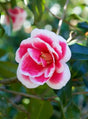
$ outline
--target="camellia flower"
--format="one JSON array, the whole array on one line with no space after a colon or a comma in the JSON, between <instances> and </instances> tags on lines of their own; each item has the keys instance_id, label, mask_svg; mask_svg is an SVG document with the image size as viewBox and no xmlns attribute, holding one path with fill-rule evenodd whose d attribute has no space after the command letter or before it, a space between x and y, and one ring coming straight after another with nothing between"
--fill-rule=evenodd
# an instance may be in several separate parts
<instances>
[{"instance_id":1,"label":"camellia flower","mask_svg":"<svg viewBox=\"0 0 88 119\"><path fill-rule=\"evenodd\" d=\"M10 23L10 17L12 21L13 32L14 31L20 30L20 29L22 26L27 16L26 10L25 12L22 8L16 7L13 9L8 9L8 14L10 15L6 15L5 20L5 24L9 25Z\"/></svg>"},{"instance_id":2,"label":"camellia flower","mask_svg":"<svg viewBox=\"0 0 88 119\"><path fill-rule=\"evenodd\" d=\"M34 88L39 86L40 85L44 85L42 84L47 83L47 85L54 89L59 89L66 85L66 84L69 80L71 75L70 74L69 68L67 64L66 63L71 57L71 53L69 47L68 47L65 39L58 35L50 31L41 29L34 29L31 34L31 37L27 39L22 41L19 48L18 49L16 53L16 60L19 64L17 71L17 76L20 81L28 88Z\"/></svg>"}]
</instances>

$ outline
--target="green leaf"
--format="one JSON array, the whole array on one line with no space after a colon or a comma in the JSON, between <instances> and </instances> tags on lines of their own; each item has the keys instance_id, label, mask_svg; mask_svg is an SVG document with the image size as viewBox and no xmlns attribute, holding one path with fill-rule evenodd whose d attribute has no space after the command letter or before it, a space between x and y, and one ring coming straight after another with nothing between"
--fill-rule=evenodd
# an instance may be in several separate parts
<instances>
[{"instance_id":1,"label":"green leaf","mask_svg":"<svg viewBox=\"0 0 88 119\"><path fill-rule=\"evenodd\" d=\"M88 20L81 17L76 14L71 14L70 17L70 19L75 19L85 22L83 21L88 22Z\"/></svg>"},{"instance_id":2,"label":"green leaf","mask_svg":"<svg viewBox=\"0 0 88 119\"><path fill-rule=\"evenodd\" d=\"M70 101L68 100L71 100L72 96L72 84L71 79L67 84L66 86L61 89L57 91L56 90L58 97L60 97L61 102L62 100L63 105L68 105L66 104Z\"/></svg>"},{"instance_id":3,"label":"green leaf","mask_svg":"<svg viewBox=\"0 0 88 119\"><path fill-rule=\"evenodd\" d=\"M83 60L88 60L88 47L83 46L76 44L72 45L70 47L72 54L72 58L71 56L72 59Z\"/></svg>"},{"instance_id":4,"label":"green leaf","mask_svg":"<svg viewBox=\"0 0 88 119\"><path fill-rule=\"evenodd\" d=\"M22 112L18 112L14 117L13 119L28 119L27 116L28 115Z\"/></svg>"},{"instance_id":5,"label":"green leaf","mask_svg":"<svg viewBox=\"0 0 88 119\"><path fill-rule=\"evenodd\" d=\"M86 22L81 22L77 24L78 27L84 29L84 30L88 30L88 23Z\"/></svg>"},{"instance_id":6,"label":"green leaf","mask_svg":"<svg viewBox=\"0 0 88 119\"><path fill-rule=\"evenodd\" d=\"M6 51L0 48L0 58L6 54Z\"/></svg>"},{"instance_id":7,"label":"green leaf","mask_svg":"<svg viewBox=\"0 0 88 119\"><path fill-rule=\"evenodd\" d=\"M80 119L80 111L78 107L76 105L76 103L75 105L72 101L72 103L70 103L69 107L68 105L65 115L66 113L66 119Z\"/></svg>"},{"instance_id":8,"label":"green leaf","mask_svg":"<svg viewBox=\"0 0 88 119\"><path fill-rule=\"evenodd\" d=\"M34 118L39 119L50 119L51 116L53 111L52 105L49 103L51 102L39 100L35 99L31 99L29 107L30 112L30 116L31 118L29 119L36 119Z\"/></svg>"},{"instance_id":9,"label":"green leaf","mask_svg":"<svg viewBox=\"0 0 88 119\"><path fill-rule=\"evenodd\" d=\"M4 78L14 77L16 74L17 64L9 62L5 61L7 62L0 61L0 76Z\"/></svg>"},{"instance_id":10,"label":"green leaf","mask_svg":"<svg viewBox=\"0 0 88 119\"><path fill-rule=\"evenodd\" d=\"M5 32L4 28L0 25L0 38L3 37L3 36Z\"/></svg>"},{"instance_id":11,"label":"green leaf","mask_svg":"<svg viewBox=\"0 0 88 119\"><path fill-rule=\"evenodd\" d=\"M11 0L11 5L13 9L16 5L16 0Z\"/></svg>"},{"instance_id":12,"label":"green leaf","mask_svg":"<svg viewBox=\"0 0 88 119\"><path fill-rule=\"evenodd\" d=\"M45 8L44 6L45 4L45 0L33 0L31 1L30 1L29 5L28 5L31 11L33 12L34 16L34 21L36 25L37 21L38 23L41 18Z\"/></svg>"}]
</instances>

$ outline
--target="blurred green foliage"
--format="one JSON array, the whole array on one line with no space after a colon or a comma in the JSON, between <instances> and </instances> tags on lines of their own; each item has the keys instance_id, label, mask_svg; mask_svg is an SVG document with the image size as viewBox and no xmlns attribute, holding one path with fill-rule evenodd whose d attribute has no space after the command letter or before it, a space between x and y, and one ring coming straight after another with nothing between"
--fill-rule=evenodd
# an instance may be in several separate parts
<instances>
[{"instance_id":1,"label":"blurred green foliage","mask_svg":"<svg viewBox=\"0 0 88 119\"><path fill-rule=\"evenodd\" d=\"M72 52L72 57L68 64L70 68L72 74L71 79L65 87L59 90L54 90L50 88L45 84L35 89L28 89L18 82L6 85L0 83L0 88L4 88L12 91L21 92L26 94L36 95L41 97L41 101L40 99L35 99L19 95L15 95L11 93L0 91L0 119L88 119L88 94L84 95L83 94L88 91L88 1L86 0L69 0L69 2L64 21L63 22L61 29L60 35L62 35L67 40L68 44L69 45ZM61 17L63 13L63 8L66 1L64 0L52 0L54 1L48 0L0 0L0 81L6 80L16 76L17 65L15 61L15 53L20 44L21 41L29 37L32 30L33 29L37 27L40 28L51 30L55 32L57 31L59 19L58 19L49 12L51 12L55 15L59 17ZM16 6L18 6L26 10L28 15L26 21L23 26L21 30L14 32L12 31L11 26L6 26L3 22L4 15L7 14L7 9L11 7L13 8ZM79 92L79 95L77 95L77 92ZM48 7L49 9L46 8Z\"/></svg>"}]
</instances>

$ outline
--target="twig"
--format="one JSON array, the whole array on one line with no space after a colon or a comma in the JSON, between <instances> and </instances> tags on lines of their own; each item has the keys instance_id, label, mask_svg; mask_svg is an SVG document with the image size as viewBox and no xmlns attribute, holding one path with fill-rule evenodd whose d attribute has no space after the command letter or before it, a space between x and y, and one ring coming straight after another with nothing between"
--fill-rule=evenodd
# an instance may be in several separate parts
<instances>
[{"instance_id":1,"label":"twig","mask_svg":"<svg viewBox=\"0 0 88 119\"><path fill-rule=\"evenodd\" d=\"M66 12L67 6L69 2L69 0L66 0L66 2L64 6L62 17L59 22L58 25L57 34L59 34L61 29L62 23L64 19Z\"/></svg>"},{"instance_id":2,"label":"twig","mask_svg":"<svg viewBox=\"0 0 88 119\"><path fill-rule=\"evenodd\" d=\"M17 77L13 77L9 79L6 79L0 80L0 84L10 84L18 82Z\"/></svg>"},{"instance_id":3,"label":"twig","mask_svg":"<svg viewBox=\"0 0 88 119\"><path fill-rule=\"evenodd\" d=\"M41 97L34 95L27 94L20 92L12 91L7 89L1 88L0 89L0 90L5 92L10 93L15 95L19 95L31 98L39 99L43 99Z\"/></svg>"},{"instance_id":4,"label":"twig","mask_svg":"<svg viewBox=\"0 0 88 119\"><path fill-rule=\"evenodd\" d=\"M76 95L85 94L83 95L88 94L88 91L84 92L75 92L71 95Z\"/></svg>"},{"instance_id":5,"label":"twig","mask_svg":"<svg viewBox=\"0 0 88 119\"><path fill-rule=\"evenodd\" d=\"M46 10L50 12L48 13L50 13L56 18L59 20L61 20L61 17L57 16L51 12L49 8L46 6L45 5ZM72 27L76 27L74 26L67 21L65 20L63 20L63 21Z\"/></svg>"},{"instance_id":6,"label":"twig","mask_svg":"<svg viewBox=\"0 0 88 119\"><path fill-rule=\"evenodd\" d=\"M5 99L14 107L19 111L21 111L25 113L26 115L27 113L28 119L30 119L30 117L29 112L25 111L27 110L22 107L17 105L18 104L13 103L13 101L7 98Z\"/></svg>"},{"instance_id":7,"label":"twig","mask_svg":"<svg viewBox=\"0 0 88 119\"><path fill-rule=\"evenodd\" d=\"M63 23L64 22L76 30L80 33L84 35L84 33L75 26L74 26L69 22L67 20L63 19ZM46 6L45 5L46 10L56 18L59 20L61 20L61 18L52 13L48 7Z\"/></svg>"}]
</instances>

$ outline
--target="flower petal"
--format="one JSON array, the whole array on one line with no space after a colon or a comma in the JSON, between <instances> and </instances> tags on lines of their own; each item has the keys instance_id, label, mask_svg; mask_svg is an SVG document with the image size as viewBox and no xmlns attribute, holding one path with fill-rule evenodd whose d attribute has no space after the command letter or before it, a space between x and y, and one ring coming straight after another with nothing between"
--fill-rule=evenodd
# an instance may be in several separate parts
<instances>
[{"instance_id":1,"label":"flower petal","mask_svg":"<svg viewBox=\"0 0 88 119\"><path fill-rule=\"evenodd\" d=\"M62 49L62 53L61 60L64 60L62 61L67 62L71 57L71 52L69 48L65 42L60 42L60 45Z\"/></svg>"},{"instance_id":2,"label":"flower petal","mask_svg":"<svg viewBox=\"0 0 88 119\"><path fill-rule=\"evenodd\" d=\"M45 76L46 77L52 77L53 74L55 70L55 64L54 63L50 64L45 70L45 74L44 72Z\"/></svg>"},{"instance_id":3,"label":"flower petal","mask_svg":"<svg viewBox=\"0 0 88 119\"><path fill-rule=\"evenodd\" d=\"M33 48L31 42L30 44L31 39L29 38L25 40L23 40L20 45L20 46L16 52L16 56L15 60L19 63L21 59L24 55L25 54L27 53L27 49L29 48Z\"/></svg>"},{"instance_id":4,"label":"flower petal","mask_svg":"<svg viewBox=\"0 0 88 119\"><path fill-rule=\"evenodd\" d=\"M39 86L39 84L36 84L31 81L29 77L30 76L26 76L20 73L20 70L18 66L17 73L17 77L20 82L25 86L28 88L35 88Z\"/></svg>"},{"instance_id":5,"label":"flower petal","mask_svg":"<svg viewBox=\"0 0 88 119\"><path fill-rule=\"evenodd\" d=\"M46 78L43 73L41 76L35 77L33 78L32 76L31 81L39 85L43 85L49 78Z\"/></svg>"},{"instance_id":6,"label":"flower petal","mask_svg":"<svg viewBox=\"0 0 88 119\"><path fill-rule=\"evenodd\" d=\"M29 53L26 53L23 57L19 65L20 66L20 70L22 74L33 77L42 75L43 73L43 69L42 65L38 65L30 56Z\"/></svg>"},{"instance_id":7,"label":"flower petal","mask_svg":"<svg viewBox=\"0 0 88 119\"><path fill-rule=\"evenodd\" d=\"M63 72L65 63L60 61L58 62L57 60L55 64L56 66L56 72L60 73Z\"/></svg>"},{"instance_id":8,"label":"flower petal","mask_svg":"<svg viewBox=\"0 0 88 119\"><path fill-rule=\"evenodd\" d=\"M57 73L55 70L55 72L51 78L45 83L49 84L47 85L54 89L60 89L65 86L70 79L71 74L70 76L69 66L68 68L67 64L65 64L64 69L65 70L61 73Z\"/></svg>"},{"instance_id":9,"label":"flower petal","mask_svg":"<svg viewBox=\"0 0 88 119\"><path fill-rule=\"evenodd\" d=\"M33 60L37 63L40 64L41 62L40 58L41 52L41 51L36 49L30 48L28 48L28 52Z\"/></svg>"}]
</instances>

